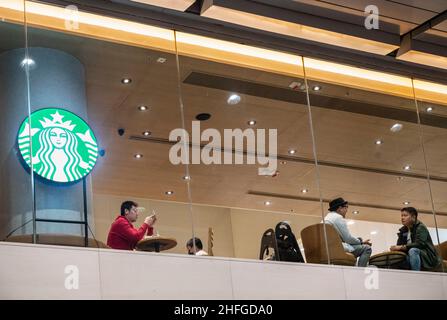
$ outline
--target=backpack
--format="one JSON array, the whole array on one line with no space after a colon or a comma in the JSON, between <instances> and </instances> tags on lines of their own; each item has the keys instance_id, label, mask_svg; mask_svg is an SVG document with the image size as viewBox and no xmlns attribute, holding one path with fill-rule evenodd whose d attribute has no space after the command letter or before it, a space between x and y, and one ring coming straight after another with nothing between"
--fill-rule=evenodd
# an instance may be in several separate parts
<instances>
[{"instance_id":1,"label":"backpack","mask_svg":"<svg viewBox=\"0 0 447 320\"><path fill-rule=\"evenodd\" d=\"M275 228L275 232L278 250L278 256L276 260L283 261L296 262L300 262L304 263L304 259L301 252L296 239L289 224L285 222L279 222Z\"/></svg>"}]
</instances>

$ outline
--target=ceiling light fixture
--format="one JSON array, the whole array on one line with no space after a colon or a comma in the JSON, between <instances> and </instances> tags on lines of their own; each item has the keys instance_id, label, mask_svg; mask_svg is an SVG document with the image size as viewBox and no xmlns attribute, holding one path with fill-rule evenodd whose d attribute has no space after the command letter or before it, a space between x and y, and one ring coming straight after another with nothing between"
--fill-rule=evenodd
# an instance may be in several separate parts
<instances>
[{"instance_id":1,"label":"ceiling light fixture","mask_svg":"<svg viewBox=\"0 0 447 320\"><path fill-rule=\"evenodd\" d=\"M408 205L411 203L408 201L404 201L403 203L404 205Z\"/></svg>"},{"instance_id":2,"label":"ceiling light fixture","mask_svg":"<svg viewBox=\"0 0 447 320\"><path fill-rule=\"evenodd\" d=\"M393 133L400 131L402 129L403 125L399 123L395 123L390 129L390 131L395 132Z\"/></svg>"},{"instance_id":3,"label":"ceiling light fixture","mask_svg":"<svg viewBox=\"0 0 447 320\"><path fill-rule=\"evenodd\" d=\"M426 112L432 112L433 111L433 107L427 107L426 110Z\"/></svg>"},{"instance_id":4,"label":"ceiling light fixture","mask_svg":"<svg viewBox=\"0 0 447 320\"><path fill-rule=\"evenodd\" d=\"M291 149L287 152L291 155L292 155L296 153L296 150L295 149Z\"/></svg>"},{"instance_id":5,"label":"ceiling light fixture","mask_svg":"<svg viewBox=\"0 0 447 320\"><path fill-rule=\"evenodd\" d=\"M302 193L304 194L308 192L308 189L304 188L306 189L302 189L301 192Z\"/></svg>"},{"instance_id":6,"label":"ceiling light fixture","mask_svg":"<svg viewBox=\"0 0 447 320\"><path fill-rule=\"evenodd\" d=\"M207 113L199 113L201 114L197 114L195 118L197 119L195 120L204 121L209 120L211 118L211 114Z\"/></svg>"},{"instance_id":7,"label":"ceiling light fixture","mask_svg":"<svg viewBox=\"0 0 447 320\"><path fill-rule=\"evenodd\" d=\"M382 140L376 140L375 143L376 145L380 145L384 143L383 142Z\"/></svg>"},{"instance_id":8,"label":"ceiling light fixture","mask_svg":"<svg viewBox=\"0 0 447 320\"><path fill-rule=\"evenodd\" d=\"M229 98L227 99L227 103L230 105L234 105L238 104L241 100L241 97L237 94L231 94Z\"/></svg>"},{"instance_id":9,"label":"ceiling light fixture","mask_svg":"<svg viewBox=\"0 0 447 320\"><path fill-rule=\"evenodd\" d=\"M130 84L132 81L132 79L130 78L124 78L120 81L124 84Z\"/></svg>"},{"instance_id":10,"label":"ceiling light fixture","mask_svg":"<svg viewBox=\"0 0 447 320\"><path fill-rule=\"evenodd\" d=\"M175 192L173 191L169 190L171 191L166 191L165 194L167 195L171 195Z\"/></svg>"},{"instance_id":11,"label":"ceiling light fixture","mask_svg":"<svg viewBox=\"0 0 447 320\"><path fill-rule=\"evenodd\" d=\"M410 165L406 165L402 168L406 171L408 171L412 168L411 167Z\"/></svg>"},{"instance_id":12,"label":"ceiling light fixture","mask_svg":"<svg viewBox=\"0 0 447 320\"><path fill-rule=\"evenodd\" d=\"M148 136L151 135L151 132L149 131L145 131L141 134L144 136Z\"/></svg>"},{"instance_id":13,"label":"ceiling light fixture","mask_svg":"<svg viewBox=\"0 0 447 320\"><path fill-rule=\"evenodd\" d=\"M191 180L191 177L188 175L186 175L182 177L184 178L182 179L187 180Z\"/></svg>"},{"instance_id":14,"label":"ceiling light fixture","mask_svg":"<svg viewBox=\"0 0 447 320\"><path fill-rule=\"evenodd\" d=\"M270 201L266 201L263 203L267 206L270 206L271 204L271 202Z\"/></svg>"},{"instance_id":15,"label":"ceiling light fixture","mask_svg":"<svg viewBox=\"0 0 447 320\"><path fill-rule=\"evenodd\" d=\"M144 111L148 110L148 107L144 105L142 105L138 107L139 112L140 111Z\"/></svg>"},{"instance_id":16,"label":"ceiling light fixture","mask_svg":"<svg viewBox=\"0 0 447 320\"><path fill-rule=\"evenodd\" d=\"M166 58L160 57L156 60L157 63L161 63L162 64L166 62L168 60Z\"/></svg>"},{"instance_id":17,"label":"ceiling light fixture","mask_svg":"<svg viewBox=\"0 0 447 320\"><path fill-rule=\"evenodd\" d=\"M143 157L143 155L141 154L136 154L133 156L137 159L139 159Z\"/></svg>"},{"instance_id":18,"label":"ceiling light fixture","mask_svg":"<svg viewBox=\"0 0 447 320\"><path fill-rule=\"evenodd\" d=\"M371 231L370 233L371 235L375 235L379 232L377 231Z\"/></svg>"},{"instance_id":19,"label":"ceiling light fixture","mask_svg":"<svg viewBox=\"0 0 447 320\"><path fill-rule=\"evenodd\" d=\"M360 213L358 212L360 211L356 210L352 212L354 213L353 214L357 215Z\"/></svg>"},{"instance_id":20,"label":"ceiling light fixture","mask_svg":"<svg viewBox=\"0 0 447 320\"><path fill-rule=\"evenodd\" d=\"M281 161L280 162L281 165L285 165L287 162L283 160Z\"/></svg>"},{"instance_id":21,"label":"ceiling light fixture","mask_svg":"<svg viewBox=\"0 0 447 320\"><path fill-rule=\"evenodd\" d=\"M312 90L315 91L319 91L323 88L321 86L315 85L317 86L313 86Z\"/></svg>"},{"instance_id":22,"label":"ceiling light fixture","mask_svg":"<svg viewBox=\"0 0 447 320\"><path fill-rule=\"evenodd\" d=\"M26 67L27 66L30 68L34 66L35 64L34 60L30 58L24 58L20 64L22 68Z\"/></svg>"},{"instance_id":23,"label":"ceiling light fixture","mask_svg":"<svg viewBox=\"0 0 447 320\"><path fill-rule=\"evenodd\" d=\"M247 123L248 125L253 126L257 123L256 122L255 120L249 120Z\"/></svg>"}]
</instances>

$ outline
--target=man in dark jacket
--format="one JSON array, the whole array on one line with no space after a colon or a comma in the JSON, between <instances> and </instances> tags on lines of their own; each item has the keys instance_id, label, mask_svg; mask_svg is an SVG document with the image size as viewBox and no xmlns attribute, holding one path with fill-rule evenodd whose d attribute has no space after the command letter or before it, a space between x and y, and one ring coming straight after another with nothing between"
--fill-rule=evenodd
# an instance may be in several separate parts
<instances>
[{"instance_id":1,"label":"man in dark jacket","mask_svg":"<svg viewBox=\"0 0 447 320\"><path fill-rule=\"evenodd\" d=\"M389 247L391 251L402 251L407 253L407 262L412 270L422 270L420 269L428 270L436 268L440 263L441 261L433 244L431 237L427 228L424 224L417 219L418 213L416 209L412 207L406 207L401 210L401 219L403 227L399 229L397 245Z\"/></svg>"}]
</instances>

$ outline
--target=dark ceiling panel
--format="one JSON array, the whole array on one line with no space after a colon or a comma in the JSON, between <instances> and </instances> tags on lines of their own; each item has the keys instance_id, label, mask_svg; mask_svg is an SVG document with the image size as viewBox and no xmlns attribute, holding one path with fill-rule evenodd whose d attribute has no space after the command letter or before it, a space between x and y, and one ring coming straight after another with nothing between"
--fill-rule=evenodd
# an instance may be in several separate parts
<instances>
[{"instance_id":1,"label":"dark ceiling panel","mask_svg":"<svg viewBox=\"0 0 447 320\"><path fill-rule=\"evenodd\" d=\"M447 10L447 1L445 0L392 0L387 0L390 2L398 3L410 7L417 9L419 9L436 12L439 13L445 10Z\"/></svg>"}]
</instances>

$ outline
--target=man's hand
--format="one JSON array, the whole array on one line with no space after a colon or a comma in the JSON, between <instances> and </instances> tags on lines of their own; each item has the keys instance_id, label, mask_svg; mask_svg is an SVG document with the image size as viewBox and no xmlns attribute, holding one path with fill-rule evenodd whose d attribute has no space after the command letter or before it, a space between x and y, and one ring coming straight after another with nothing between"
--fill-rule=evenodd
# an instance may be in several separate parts
<instances>
[{"instance_id":1,"label":"man's hand","mask_svg":"<svg viewBox=\"0 0 447 320\"><path fill-rule=\"evenodd\" d=\"M390 247L390 251L403 251L403 246L401 245L394 245Z\"/></svg>"},{"instance_id":2,"label":"man's hand","mask_svg":"<svg viewBox=\"0 0 447 320\"><path fill-rule=\"evenodd\" d=\"M155 223L157 219L155 214L150 216L146 217L144 221L144 223L148 224L151 228Z\"/></svg>"},{"instance_id":3,"label":"man's hand","mask_svg":"<svg viewBox=\"0 0 447 320\"><path fill-rule=\"evenodd\" d=\"M371 239L367 239L363 241L362 244L366 244L370 246L372 246L372 244L370 240Z\"/></svg>"}]
</instances>

